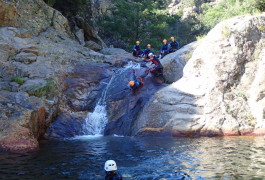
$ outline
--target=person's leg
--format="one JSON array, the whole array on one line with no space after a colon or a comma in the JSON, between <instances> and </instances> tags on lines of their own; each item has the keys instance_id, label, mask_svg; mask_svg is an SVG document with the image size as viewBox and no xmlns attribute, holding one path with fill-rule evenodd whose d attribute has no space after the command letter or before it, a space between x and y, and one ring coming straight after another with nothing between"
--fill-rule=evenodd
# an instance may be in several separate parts
<instances>
[{"instance_id":1,"label":"person's leg","mask_svg":"<svg viewBox=\"0 0 265 180\"><path fill-rule=\"evenodd\" d=\"M148 74L148 72L144 72L146 73L140 76L140 77L144 79Z\"/></svg>"},{"instance_id":2,"label":"person's leg","mask_svg":"<svg viewBox=\"0 0 265 180\"><path fill-rule=\"evenodd\" d=\"M144 51L139 50L141 51L138 51L138 56L142 56L143 52Z\"/></svg>"},{"instance_id":3,"label":"person's leg","mask_svg":"<svg viewBox=\"0 0 265 180\"><path fill-rule=\"evenodd\" d=\"M161 54L161 60L164 56L165 58L166 53L165 52Z\"/></svg>"}]
</instances>

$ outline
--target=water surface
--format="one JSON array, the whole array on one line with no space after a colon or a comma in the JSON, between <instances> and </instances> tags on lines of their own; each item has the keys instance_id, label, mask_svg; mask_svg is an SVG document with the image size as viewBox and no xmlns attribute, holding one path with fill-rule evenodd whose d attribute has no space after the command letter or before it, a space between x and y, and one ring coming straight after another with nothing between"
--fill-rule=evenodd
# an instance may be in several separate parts
<instances>
[{"instance_id":1,"label":"water surface","mask_svg":"<svg viewBox=\"0 0 265 180\"><path fill-rule=\"evenodd\" d=\"M0 153L0 179L95 179L104 179L104 173L103 168L105 160L113 159L117 162L119 171L128 179L174 179L175 172L182 171L187 173L195 179L265 179L265 140L261 137L235 137L195 138L163 138L119 137L94 137L89 136L80 138L56 141L42 141L40 147L39 151L28 153Z\"/></svg>"}]
</instances>

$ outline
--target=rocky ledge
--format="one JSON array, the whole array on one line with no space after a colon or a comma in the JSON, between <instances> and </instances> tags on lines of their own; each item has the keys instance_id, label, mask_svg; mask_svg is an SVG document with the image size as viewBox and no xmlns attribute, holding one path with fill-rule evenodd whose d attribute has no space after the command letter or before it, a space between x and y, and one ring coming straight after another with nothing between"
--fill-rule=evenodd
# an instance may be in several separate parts
<instances>
[{"instance_id":1,"label":"rocky ledge","mask_svg":"<svg viewBox=\"0 0 265 180\"><path fill-rule=\"evenodd\" d=\"M190 136L256 135L265 134L265 39L265 13L258 15L250 15L234 18L221 23L208 33L207 37L200 41L198 45L184 69L184 75L180 80L175 82L171 85L160 90L156 94L145 108L135 124L133 128L133 135L155 135Z\"/></svg>"}]
</instances>

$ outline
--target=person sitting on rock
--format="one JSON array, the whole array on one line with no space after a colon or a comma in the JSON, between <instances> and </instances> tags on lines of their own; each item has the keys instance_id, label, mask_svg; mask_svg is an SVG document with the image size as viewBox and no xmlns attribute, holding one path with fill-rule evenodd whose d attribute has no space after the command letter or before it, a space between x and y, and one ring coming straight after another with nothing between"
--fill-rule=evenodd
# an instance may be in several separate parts
<instances>
[{"instance_id":1,"label":"person sitting on rock","mask_svg":"<svg viewBox=\"0 0 265 180\"><path fill-rule=\"evenodd\" d=\"M161 58L162 58L169 53L170 47L169 43L168 45L166 38L165 40L164 38L163 43L160 49L160 51Z\"/></svg>"},{"instance_id":2,"label":"person sitting on rock","mask_svg":"<svg viewBox=\"0 0 265 180\"><path fill-rule=\"evenodd\" d=\"M149 53L149 55L147 56L151 57L147 60L144 60L144 62L152 62L152 64L156 65L151 69L150 70L151 74L154 70L155 71L161 74L162 76L163 74L163 66L160 61L153 53Z\"/></svg>"},{"instance_id":3,"label":"person sitting on rock","mask_svg":"<svg viewBox=\"0 0 265 180\"><path fill-rule=\"evenodd\" d=\"M147 48L144 50L143 55L144 58L149 59L149 55L148 57L149 53L153 53L153 51L151 51L151 44L147 44Z\"/></svg>"},{"instance_id":4,"label":"person sitting on rock","mask_svg":"<svg viewBox=\"0 0 265 180\"><path fill-rule=\"evenodd\" d=\"M138 57L140 57L142 54L143 53L140 48L140 41L136 41L136 43L133 47L132 49L133 53L133 56Z\"/></svg>"},{"instance_id":5,"label":"person sitting on rock","mask_svg":"<svg viewBox=\"0 0 265 180\"><path fill-rule=\"evenodd\" d=\"M120 175L117 171L117 166L115 161L113 160L109 160L105 162L105 166L104 167L106 176L105 174L105 180L121 180L123 179L121 173Z\"/></svg>"},{"instance_id":6,"label":"person sitting on rock","mask_svg":"<svg viewBox=\"0 0 265 180\"><path fill-rule=\"evenodd\" d=\"M174 37L172 36L170 39L172 40L169 42L170 48L169 53L171 53L177 51L179 48L180 50L180 44L176 41Z\"/></svg>"},{"instance_id":7,"label":"person sitting on rock","mask_svg":"<svg viewBox=\"0 0 265 180\"><path fill-rule=\"evenodd\" d=\"M146 71L146 73L140 76L136 76L136 71L137 70L133 69L133 74L134 80L132 80L129 82L129 86L132 90L136 90L144 85L144 78L148 75L148 71Z\"/></svg>"}]
</instances>

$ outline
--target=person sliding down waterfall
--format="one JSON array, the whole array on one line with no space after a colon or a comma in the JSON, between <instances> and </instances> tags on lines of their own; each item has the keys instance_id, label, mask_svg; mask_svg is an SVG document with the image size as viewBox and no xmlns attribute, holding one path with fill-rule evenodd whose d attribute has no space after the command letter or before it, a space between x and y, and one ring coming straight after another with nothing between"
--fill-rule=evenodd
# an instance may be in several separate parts
<instances>
[{"instance_id":1,"label":"person sliding down waterfall","mask_svg":"<svg viewBox=\"0 0 265 180\"><path fill-rule=\"evenodd\" d=\"M109 160L105 162L105 167L104 165L105 173L106 173L105 180L121 180L123 179L121 173L120 175L117 171L117 166L115 161L113 160Z\"/></svg>"},{"instance_id":2,"label":"person sliding down waterfall","mask_svg":"<svg viewBox=\"0 0 265 180\"><path fill-rule=\"evenodd\" d=\"M133 80L129 82L129 86L132 90L136 90L144 85L144 79L148 74L150 72L146 71L146 73L140 76L136 76L136 71L134 68L133 71L134 80Z\"/></svg>"},{"instance_id":3,"label":"person sliding down waterfall","mask_svg":"<svg viewBox=\"0 0 265 180\"><path fill-rule=\"evenodd\" d=\"M158 83L164 83L166 81L163 74L163 67L160 61L153 53L149 53L149 55L147 55L151 58L147 60L142 60L145 62L152 62L152 63L154 66L150 69L149 70L149 71L152 75L156 77L157 81L159 79L160 82Z\"/></svg>"},{"instance_id":4,"label":"person sliding down waterfall","mask_svg":"<svg viewBox=\"0 0 265 180\"><path fill-rule=\"evenodd\" d=\"M136 41L136 43L133 47L132 49L133 53L133 56L138 57L140 57L142 54L143 53L141 49L140 48L140 41Z\"/></svg>"}]
</instances>

